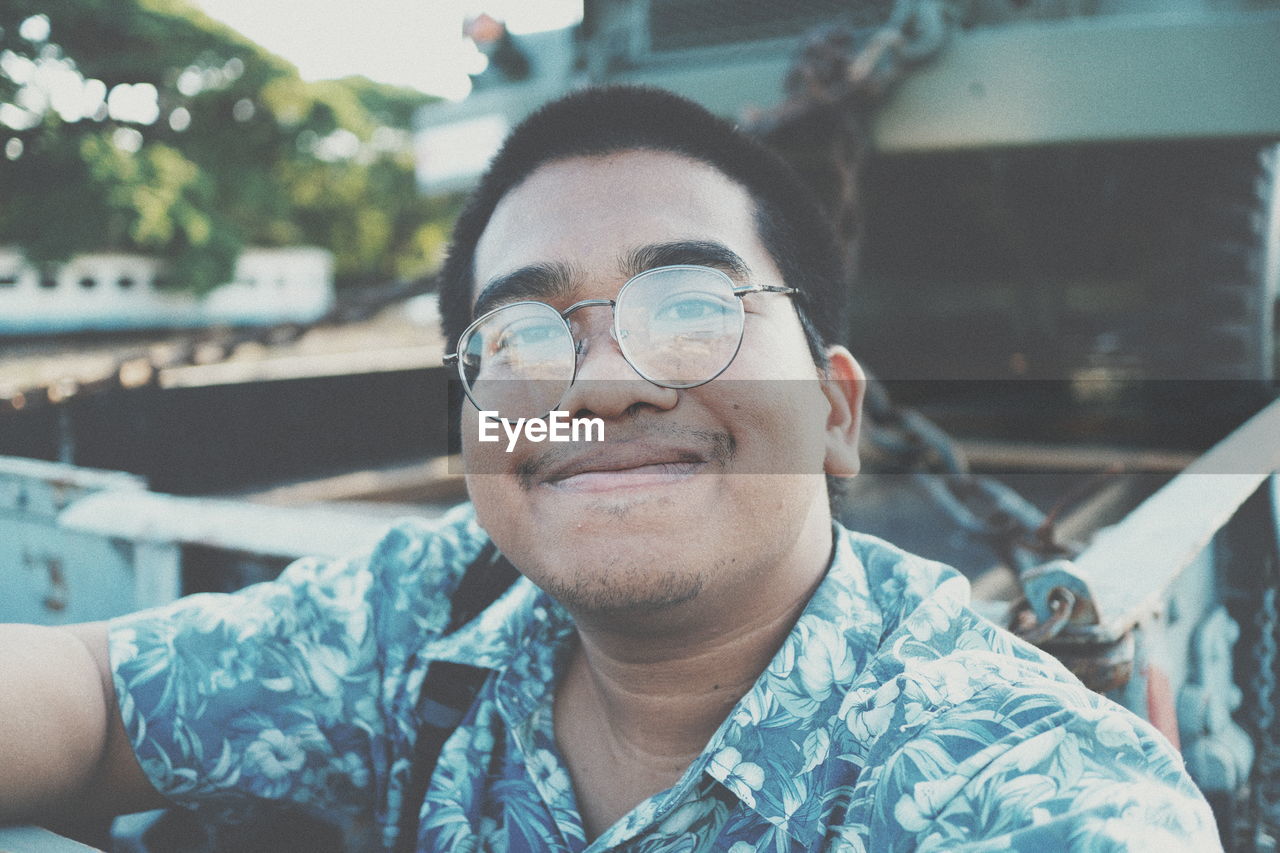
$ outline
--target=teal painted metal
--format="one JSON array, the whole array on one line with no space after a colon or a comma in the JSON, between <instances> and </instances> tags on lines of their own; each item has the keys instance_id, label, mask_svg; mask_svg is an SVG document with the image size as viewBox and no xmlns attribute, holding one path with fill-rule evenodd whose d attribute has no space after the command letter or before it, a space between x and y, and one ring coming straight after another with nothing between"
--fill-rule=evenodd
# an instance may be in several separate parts
<instances>
[{"instance_id":1,"label":"teal painted metal","mask_svg":"<svg viewBox=\"0 0 1280 853\"><path fill-rule=\"evenodd\" d=\"M0 621L20 621L56 625L101 619L170 599L177 593L177 549L142 545L116 538L66 529L60 522L61 513L80 500L102 493L143 493L146 487L142 479L125 474L84 469L60 464L0 457Z\"/></svg>"},{"instance_id":2,"label":"teal painted metal","mask_svg":"<svg viewBox=\"0 0 1280 853\"><path fill-rule=\"evenodd\" d=\"M687 52L682 57L660 56L637 61L633 67L608 74L601 82L655 86L675 91L700 103L717 114L731 118L740 118L756 110L767 110L782 100L784 78L793 60L794 40L740 46L733 50L718 48Z\"/></svg>"},{"instance_id":3,"label":"teal painted metal","mask_svg":"<svg viewBox=\"0 0 1280 853\"><path fill-rule=\"evenodd\" d=\"M1119 14L984 22L956 33L939 55L908 74L878 111L873 124L873 143L884 154L1065 144L1198 139L1280 138L1280 5L1273 0L1233 5L1117 3ZM419 114L420 136L460 122L485 118L509 127L538 105L580 85L610 83L654 85L687 95L723 116L740 119L783 100L783 82L800 43L796 37L669 51L649 51L644 10L612 3L597 3L610 25L583 41L583 71L564 60L571 43L571 29L524 46L535 59L543 52L551 59L527 81L490 81L462 102L430 105ZM483 159L474 168L461 171L442 182L421 181L428 191L463 188L478 175Z\"/></svg>"},{"instance_id":4,"label":"teal painted metal","mask_svg":"<svg viewBox=\"0 0 1280 853\"><path fill-rule=\"evenodd\" d=\"M135 543L198 545L205 548L282 559L291 559L302 556L337 557L370 549L390 525L385 517L360 514L349 509L318 507L281 507L256 504L249 501L175 496L145 491L100 493L81 500L63 512L59 520L63 528L107 538L121 537Z\"/></svg>"},{"instance_id":5,"label":"teal painted metal","mask_svg":"<svg viewBox=\"0 0 1280 853\"><path fill-rule=\"evenodd\" d=\"M1102 16L976 28L958 33L938 57L909 74L876 115L873 138L877 151L896 153L1053 144L1199 138L1278 137L1280 126L1280 9L1248 13ZM641 57L632 68L606 75L602 81L654 85L680 92L724 115L738 117L751 108L765 108L782 99L782 83L794 48L769 43L733 51L689 51L680 57Z\"/></svg>"},{"instance_id":6,"label":"teal painted metal","mask_svg":"<svg viewBox=\"0 0 1280 853\"><path fill-rule=\"evenodd\" d=\"M874 140L879 151L898 152L1071 143L1200 138L1279 137L1280 128L1280 9L1250 13L1096 17L972 30L959 35L937 59L912 73L881 109L874 126Z\"/></svg>"},{"instance_id":7,"label":"teal painted metal","mask_svg":"<svg viewBox=\"0 0 1280 853\"><path fill-rule=\"evenodd\" d=\"M141 477L11 457L0 457L0 620L57 625L103 619L171 601L180 595L184 546L195 545L234 560L267 561L276 564L307 555L334 557L369 549L389 526L386 518L342 509L272 507L241 501L177 497L148 491Z\"/></svg>"},{"instance_id":8,"label":"teal painted metal","mask_svg":"<svg viewBox=\"0 0 1280 853\"><path fill-rule=\"evenodd\" d=\"M1255 758L1254 746L1247 733L1231 717L1241 704L1243 695L1234 678L1233 650L1240 636L1240 627L1228 614L1226 608L1218 606L1197 627L1191 650L1192 677L1184 686L1178 697L1178 716L1183 753L1189 773L1202 791L1230 794L1246 783Z\"/></svg>"}]
</instances>

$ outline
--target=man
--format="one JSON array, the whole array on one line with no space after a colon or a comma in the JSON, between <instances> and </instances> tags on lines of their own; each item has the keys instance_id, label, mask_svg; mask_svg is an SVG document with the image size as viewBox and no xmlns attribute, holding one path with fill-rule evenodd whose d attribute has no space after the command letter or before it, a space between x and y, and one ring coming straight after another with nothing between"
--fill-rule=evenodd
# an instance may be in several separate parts
<instances>
[{"instance_id":1,"label":"man","mask_svg":"<svg viewBox=\"0 0 1280 853\"><path fill-rule=\"evenodd\" d=\"M608 89L582 92L542 109L513 133L457 225L442 296L446 331L468 400L462 411L463 452L472 503L436 525L403 523L365 560L296 563L277 581L230 596L203 596L120 620L105 628L12 633L8 678L0 712L0 802L12 818L54 803L136 808L170 801L240 812L257 803L289 804L342 821L356 842L423 850L917 850L1215 849L1213 818L1169 745L1145 723L1085 689L1055 661L973 614L959 574L833 524L826 475L854 475L863 375L846 349L834 345L843 294L836 251L821 215L782 163L694 105L656 90ZM482 441L483 411L520 424L557 410L604 423L603 442ZM430 685L473 669L485 675L455 728ZM524 575L491 604L476 591L506 558ZM441 726L446 737L434 765L422 747Z\"/></svg>"}]
</instances>

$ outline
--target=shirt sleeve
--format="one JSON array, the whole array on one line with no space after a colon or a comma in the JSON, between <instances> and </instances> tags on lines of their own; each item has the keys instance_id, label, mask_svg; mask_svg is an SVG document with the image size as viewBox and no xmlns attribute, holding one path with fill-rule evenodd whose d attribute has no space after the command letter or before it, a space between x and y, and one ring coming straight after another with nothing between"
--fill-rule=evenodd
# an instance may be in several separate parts
<instances>
[{"instance_id":1,"label":"shirt sleeve","mask_svg":"<svg viewBox=\"0 0 1280 853\"><path fill-rule=\"evenodd\" d=\"M253 800L291 804L335 818L370 807L371 798L371 755L384 727L378 705L379 667L368 592L373 581L366 559L324 562L306 558L289 566L278 579L229 594L196 594L169 605L112 621L109 636L110 657L122 720L142 768L159 792L181 805L246 805Z\"/></svg>"},{"instance_id":2,"label":"shirt sleeve","mask_svg":"<svg viewBox=\"0 0 1280 853\"><path fill-rule=\"evenodd\" d=\"M900 752L887 776L880 813L889 836L900 840L893 848L927 851L1106 851L1159 850L1163 853L1203 853L1222 849L1212 812L1168 742L1146 723L1099 697L1084 707L1062 708L1060 698L1027 691L1012 700L981 702L942 716ZM941 756L968 755L956 765ZM1056 712L1035 707L1057 703ZM1035 719L1024 726L1019 717Z\"/></svg>"}]
</instances>

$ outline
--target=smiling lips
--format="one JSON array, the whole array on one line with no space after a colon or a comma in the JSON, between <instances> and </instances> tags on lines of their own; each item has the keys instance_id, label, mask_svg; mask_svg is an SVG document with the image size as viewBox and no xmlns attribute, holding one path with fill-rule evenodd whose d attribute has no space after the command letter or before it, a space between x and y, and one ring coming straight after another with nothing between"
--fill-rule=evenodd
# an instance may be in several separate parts
<instances>
[{"instance_id":1,"label":"smiling lips","mask_svg":"<svg viewBox=\"0 0 1280 853\"><path fill-rule=\"evenodd\" d=\"M537 453L518 462L515 473L523 490L530 490L536 487L548 487L563 491L593 491L674 483L705 470L726 470L736 455L737 443L732 435L726 431L665 424L650 424L640 428L626 430L627 435L615 435L606 442L576 443L542 446Z\"/></svg>"},{"instance_id":2,"label":"smiling lips","mask_svg":"<svg viewBox=\"0 0 1280 853\"><path fill-rule=\"evenodd\" d=\"M723 462L714 442L697 442L705 447L696 447L694 443L660 443L637 441L633 442L616 442L581 448L551 448L522 466L521 479L527 489L539 485L569 492L603 492L615 489L648 487L675 483L696 473L711 462Z\"/></svg>"},{"instance_id":3,"label":"smiling lips","mask_svg":"<svg viewBox=\"0 0 1280 853\"><path fill-rule=\"evenodd\" d=\"M564 460L552 464L544 476L539 478L541 484L576 491L596 491L627 487L657 485L682 479L698 471L709 461L707 453L691 448L656 445L616 444L581 451Z\"/></svg>"}]
</instances>

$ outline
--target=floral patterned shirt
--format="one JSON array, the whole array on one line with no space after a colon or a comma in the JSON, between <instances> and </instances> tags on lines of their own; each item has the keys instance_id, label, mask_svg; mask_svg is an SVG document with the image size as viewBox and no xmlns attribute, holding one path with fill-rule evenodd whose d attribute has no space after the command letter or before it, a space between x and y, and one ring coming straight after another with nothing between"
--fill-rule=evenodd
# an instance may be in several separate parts
<instances>
[{"instance_id":1,"label":"floral patterned shirt","mask_svg":"<svg viewBox=\"0 0 1280 853\"><path fill-rule=\"evenodd\" d=\"M113 621L111 655L122 717L141 765L159 791L183 805L241 810L256 801L283 803L344 820L352 848L394 845L401 808L419 809L418 850L643 851L1035 851L1158 849L1165 852L1220 850L1212 815L1170 745L1145 722L1085 688L1056 661L981 618L967 607L968 583L954 570L836 526L832 566L776 656L675 786L646 800L589 844L552 731L551 700L574 633L570 618L554 601L523 578L465 627L446 635L452 590L488 541L468 506L435 523L402 522L367 558L347 561L299 560L277 580L230 595L201 595ZM432 661L450 661L493 670L463 722L445 743L424 801L403 803L415 738L414 707Z\"/></svg>"}]
</instances>

